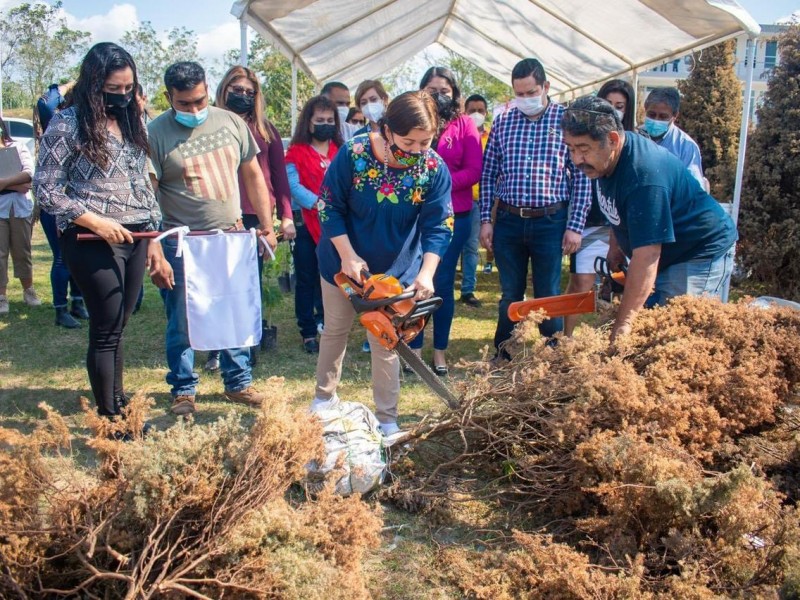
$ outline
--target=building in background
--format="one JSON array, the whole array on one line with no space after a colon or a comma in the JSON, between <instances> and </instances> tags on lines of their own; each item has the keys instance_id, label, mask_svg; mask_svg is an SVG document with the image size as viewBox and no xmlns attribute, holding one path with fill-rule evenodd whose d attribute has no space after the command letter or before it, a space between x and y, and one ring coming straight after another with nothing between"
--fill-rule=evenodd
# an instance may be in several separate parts
<instances>
[{"instance_id":1,"label":"building in background","mask_svg":"<svg viewBox=\"0 0 800 600\"><path fill-rule=\"evenodd\" d=\"M788 26L786 25L761 25L761 34L756 41L755 66L751 96L751 122L756 122L756 109L760 104L763 95L767 89L767 83L772 70L780 61L778 37ZM641 73L638 80L637 101L641 106L648 93L655 87L676 86L678 81L688 78L696 60L702 60L702 50L696 57L691 54L663 64ZM751 42L745 34L736 39L736 71L744 89L746 77L746 61Z\"/></svg>"}]
</instances>

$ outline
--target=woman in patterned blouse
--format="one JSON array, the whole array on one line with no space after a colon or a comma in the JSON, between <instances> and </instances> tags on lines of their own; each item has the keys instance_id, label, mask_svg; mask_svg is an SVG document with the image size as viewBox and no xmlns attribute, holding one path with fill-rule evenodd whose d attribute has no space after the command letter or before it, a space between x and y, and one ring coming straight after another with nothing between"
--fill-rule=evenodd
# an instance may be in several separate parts
<instances>
[{"instance_id":1,"label":"woman in patterned blouse","mask_svg":"<svg viewBox=\"0 0 800 600\"><path fill-rule=\"evenodd\" d=\"M161 217L147 170L148 141L139 103L132 100L137 81L135 63L128 52L113 43L100 43L91 48L82 62L78 80L73 91L72 105L54 116L41 140L34 185L36 196L46 210L56 218L64 260L83 293L90 317L90 326L87 371L99 414L110 417L120 416L127 401L123 386L123 330L135 304L148 258L147 240L134 240L130 232L156 231ZM96 233L103 241L77 241L78 233Z\"/></svg>"},{"instance_id":2,"label":"woman in patterned blouse","mask_svg":"<svg viewBox=\"0 0 800 600\"><path fill-rule=\"evenodd\" d=\"M450 172L430 146L439 125L435 104L426 92L405 92L391 102L377 132L351 139L340 149L326 173L317 204L322 231L317 251L319 263L325 321L317 367L314 409L334 404L349 332L355 315L353 307L334 283L334 276L341 271L354 279L360 279L363 270L395 276L406 289L416 289L416 299L427 299L433 294L433 275L450 241L451 183ZM384 436L398 433L399 359L395 353L383 348L370 333L373 395Z\"/></svg>"}]
</instances>

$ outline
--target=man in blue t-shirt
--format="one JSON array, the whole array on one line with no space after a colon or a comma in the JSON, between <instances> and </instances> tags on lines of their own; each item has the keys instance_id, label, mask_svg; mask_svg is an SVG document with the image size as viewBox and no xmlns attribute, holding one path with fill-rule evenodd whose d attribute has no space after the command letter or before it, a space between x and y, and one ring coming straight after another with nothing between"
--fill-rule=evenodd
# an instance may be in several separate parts
<instances>
[{"instance_id":1,"label":"man in blue t-shirt","mask_svg":"<svg viewBox=\"0 0 800 600\"><path fill-rule=\"evenodd\" d=\"M561 125L574 164L590 178L599 180L598 198L600 207L612 226L608 256L609 264L615 269L629 258L625 292L612 333L612 341L629 330L634 316L653 293L653 303L660 304L677 295L720 294L731 272L733 246L737 238L735 225L716 200L706 193L698 182L675 156L643 137L624 130L611 105L601 98L587 96L576 100L565 112Z\"/></svg>"}]
</instances>

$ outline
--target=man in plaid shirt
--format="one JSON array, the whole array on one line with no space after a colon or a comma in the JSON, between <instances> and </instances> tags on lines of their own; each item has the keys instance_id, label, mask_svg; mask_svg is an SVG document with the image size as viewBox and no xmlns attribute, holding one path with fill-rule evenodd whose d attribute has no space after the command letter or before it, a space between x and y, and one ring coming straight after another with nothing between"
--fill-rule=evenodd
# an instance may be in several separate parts
<instances>
[{"instance_id":1,"label":"man in plaid shirt","mask_svg":"<svg viewBox=\"0 0 800 600\"><path fill-rule=\"evenodd\" d=\"M533 292L535 298L559 295L562 255L570 255L580 247L582 233L591 202L590 182L586 176L573 166L559 126L565 108L551 102L547 96L549 87L544 68L538 60L529 58L518 62L511 73L517 105L496 122L490 133L485 150L482 175L480 183L481 243L486 249L493 249L499 274L502 294L499 304L499 316L494 341L498 357L509 358L501 346L511 335L514 325L507 315L508 304L523 299L526 289L529 259L532 265ZM563 329L563 319L557 318L544 321L539 327L540 333L548 338ZM491 210L497 202L496 222L492 225Z\"/></svg>"}]
</instances>

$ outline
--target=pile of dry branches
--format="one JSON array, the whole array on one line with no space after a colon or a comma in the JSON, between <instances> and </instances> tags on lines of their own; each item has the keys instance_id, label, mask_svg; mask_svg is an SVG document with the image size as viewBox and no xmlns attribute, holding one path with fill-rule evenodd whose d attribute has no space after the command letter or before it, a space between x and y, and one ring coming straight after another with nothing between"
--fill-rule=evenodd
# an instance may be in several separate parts
<instances>
[{"instance_id":1,"label":"pile of dry branches","mask_svg":"<svg viewBox=\"0 0 800 600\"><path fill-rule=\"evenodd\" d=\"M783 587L786 594L800 593L800 522L795 504L800 463L800 313L789 309L762 310L703 299L680 298L667 307L641 313L632 332L610 352L606 332L584 328L577 337L550 349L529 335L533 322L522 325L516 341L519 351L510 365L478 380L460 409L418 432L410 454L395 464L398 481L385 495L406 508L441 508L453 497L495 499L511 513L516 527L536 534L517 534L515 542L501 551L473 553L455 549L446 550L444 565L458 564L452 575L466 593L483 598L522 597L625 597L657 594L672 597L754 594Z\"/></svg>"},{"instance_id":2,"label":"pile of dry branches","mask_svg":"<svg viewBox=\"0 0 800 600\"><path fill-rule=\"evenodd\" d=\"M84 597L89 598L359 598L368 596L360 565L364 550L378 543L381 519L358 498L343 499L324 490L314 501L300 499L289 487L305 475L305 465L323 452L319 425L301 412L288 409L281 400L267 402L253 427L245 427L234 414L209 426L181 424L130 444L114 440L114 432L139 432L150 401L138 396L132 400L125 420L113 424L86 409L85 419L96 434L91 443L103 461L97 468L78 467L69 451L69 432L61 417L42 405L48 417L30 437L0 428L0 598Z\"/></svg>"}]
</instances>

